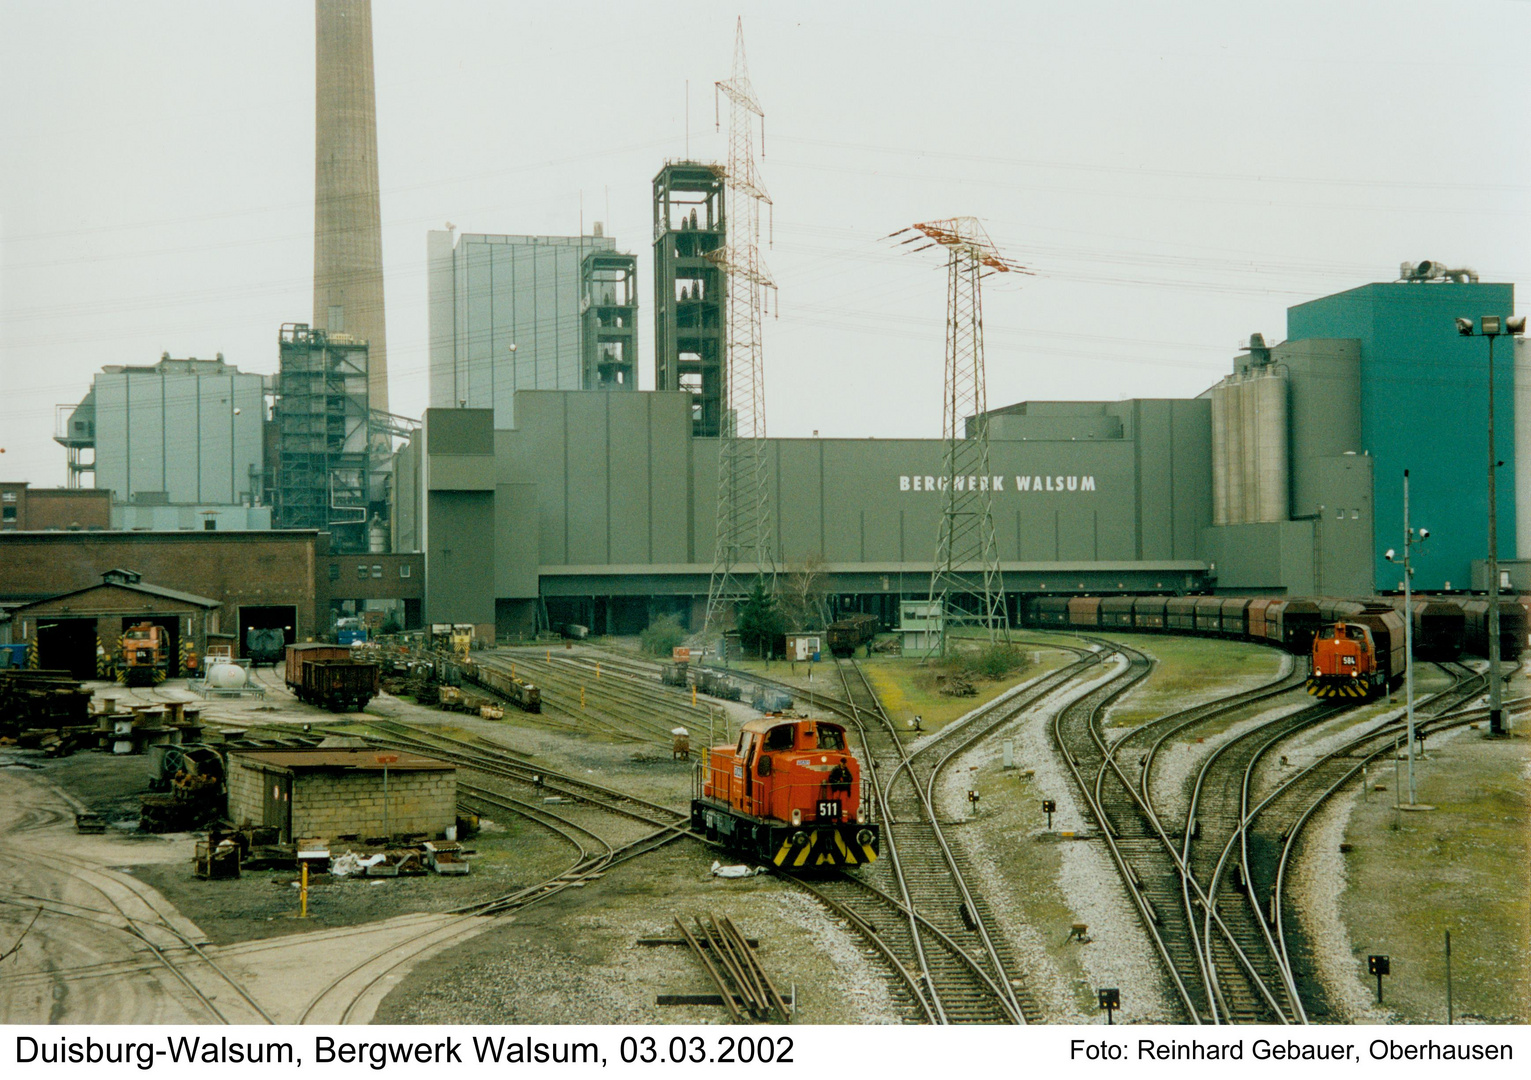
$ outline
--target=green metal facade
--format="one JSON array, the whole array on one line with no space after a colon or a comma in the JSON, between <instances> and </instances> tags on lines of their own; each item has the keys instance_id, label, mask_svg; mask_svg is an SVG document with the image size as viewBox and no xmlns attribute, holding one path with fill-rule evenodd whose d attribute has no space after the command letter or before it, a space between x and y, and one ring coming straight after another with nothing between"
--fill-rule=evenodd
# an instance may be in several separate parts
<instances>
[{"instance_id":1,"label":"green metal facade","mask_svg":"<svg viewBox=\"0 0 1531 1080\"><path fill-rule=\"evenodd\" d=\"M492 431L493 454L484 453L488 410L428 410L425 421L427 621L483 621L491 602L567 596L705 596L714 545L717 440L692 436L691 396L683 392L604 393L521 391L516 402L517 429ZM1196 547L1210 507L1209 412L1203 400L1149 400L1108 403L1029 403L1026 413L1008 415L991 447L995 518L1007 592L1196 588L1204 582ZM768 443L778 565L789 567L811 557L823 562L833 591L919 596L927 590L941 504L937 483L944 445L940 440L774 439Z\"/></svg>"},{"instance_id":2,"label":"green metal facade","mask_svg":"<svg viewBox=\"0 0 1531 1080\"><path fill-rule=\"evenodd\" d=\"M1470 561L1487 553L1487 339L1459 337L1453 318L1511 314L1514 303L1512 284L1401 283L1369 285L1289 308L1287 331L1293 343L1308 338L1348 338L1360 341L1361 448L1373 460L1375 529L1372 541L1375 588L1392 590L1401 584L1400 571L1383 558L1386 549L1402 547L1402 472L1410 469L1412 524L1431 529L1431 540L1413 553L1416 589L1466 588L1470 582ZM1496 456L1505 462L1497 477L1500 558L1514 558L1516 545L1514 461L1514 351L1510 338L1500 338L1495 348ZM1313 434L1293 430L1294 447Z\"/></svg>"}]
</instances>

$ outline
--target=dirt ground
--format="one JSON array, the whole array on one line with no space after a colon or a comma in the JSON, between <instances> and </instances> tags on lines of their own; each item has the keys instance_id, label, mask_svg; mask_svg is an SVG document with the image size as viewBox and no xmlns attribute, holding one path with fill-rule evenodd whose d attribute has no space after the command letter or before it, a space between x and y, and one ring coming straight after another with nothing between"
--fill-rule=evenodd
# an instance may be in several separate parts
<instances>
[{"instance_id":1,"label":"dirt ground","mask_svg":"<svg viewBox=\"0 0 1531 1080\"><path fill-rule=\"evenodd\" d=\"M728 880L711 876L715 853L687 841L609 872L598 884L566 892L518 914L514 920L440 956L399 984L375 1016L378 1023L719 1023L727 1016L716 1006L658 1006L656 995L717 993L704 968L686 947L636 945L642 937L679 938L673 918L728 914L746 936L759 938L762 963L785 998L795 985L799 1001L795 1023L897 1023L883 979L850 932L826 919L815 902L789 882L767 876Z\"/></svg>"}]
</instances>

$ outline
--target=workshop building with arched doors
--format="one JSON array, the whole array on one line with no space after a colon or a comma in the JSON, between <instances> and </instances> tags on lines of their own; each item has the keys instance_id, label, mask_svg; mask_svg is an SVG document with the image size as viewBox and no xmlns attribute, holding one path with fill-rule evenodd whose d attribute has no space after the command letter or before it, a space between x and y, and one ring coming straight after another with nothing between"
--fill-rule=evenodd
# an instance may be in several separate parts
<instances>
[{"instance_id":1,"label":"workshop building with arched doors","mask_svg":"<svg viewBox=\"0 0 1531 1080\"><path fill-rule=\"evenodd\" d=\"M18 607L12 610L13 638L28 643L31 667L68 671L77 679L95 679L105 672L104 664L119 655L123 635L137 625L156 627L164 644L164 676L170 678L200 675L209 632L217 634L219 601L142 582L136 571L117 569L103 573L101 583Z\"/></svg>"}]
</instances>

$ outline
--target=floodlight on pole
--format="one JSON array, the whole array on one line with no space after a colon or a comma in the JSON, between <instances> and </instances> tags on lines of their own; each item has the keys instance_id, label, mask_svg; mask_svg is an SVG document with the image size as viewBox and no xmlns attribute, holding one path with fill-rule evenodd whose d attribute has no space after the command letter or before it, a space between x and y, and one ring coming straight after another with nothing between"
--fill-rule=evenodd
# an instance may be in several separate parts
<instances>
[{"instance_id":1,"label":"floodlight on pole","mask_svg":"<svg viewBox=\"0 0 1531 1080\"><path fill-rule=\"evenodd\" d=\"M1500 735L1505 731L1502 701L1500 623L1500 577L1497 544L1497 508L1496 481L1498 464L1495 441L1494 378L1494 348L1497 337L1503 335L1519 336L1525 334L1526 316L1485 316L1480 317L1477 326L1478 335L1488 338L1488 406L1487 417L1488 439L1488 578L1486 582L1489 677L1489 717L1491 734ZM1470 318L1459 317L1454 320L1459 335L1474 336L1474 324Z\"/></svg>"},{"instance_id":2,"label":"floodlight on pole","mask_svg":"<svg viewBox=\"0 0 1531 1080\"><path fill-rule=\"evenodd\" d=\"M1417 805L1414 763L1416 744L1414 707L1412 578L1411 547L1426 540L1429 534L1427 529L1414 530L1410 525L1409 506L1409 469L1403 471L1403 505L1404 547L1401 559L1397 557L1396 550L1389 548L1385 554L1387 561L1401 563L1403 568L1405 603L1404 615L1405 635L1407 754L1408 763L1408 805Z\"/></svg>"}]
</instances>

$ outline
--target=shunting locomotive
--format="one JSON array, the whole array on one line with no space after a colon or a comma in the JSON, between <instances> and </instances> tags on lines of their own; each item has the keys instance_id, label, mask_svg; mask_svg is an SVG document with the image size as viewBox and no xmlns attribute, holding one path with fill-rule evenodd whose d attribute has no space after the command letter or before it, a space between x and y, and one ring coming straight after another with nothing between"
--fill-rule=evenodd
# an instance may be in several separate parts
<instances>
[{"instance_id":1,"label":"shunting locomotive","mask_svg":"<svg viewBox=\"0 0 1531 1080\"><path fill-rule=\"evenodd\" d=\"M169 653L166 631L161 627L148 621L133 625L124 631L120 643L121 660L118 681L130 687L155 686L166 679L169 669Z\"/></svg>"},{"instance_id":2,"label":"shunting locomotive","mask_svg":"<svg viewBox=\"0 0 1531 1080\"><path fill-rule=\"evenodd\" d=\"M1369 627L1355 622L1336 622L1320 631L1312 641L1311 672L1306 684L1308 692L1316 697L1333 698L1338 697L1367 699L1383 694L1396 674L1392 651L1382 650Z\"/></svg>"},{"instance_id":3,"label":"shunting locomotive","mask_svg":"<svg viewBox=\"0 0 1531 1080\"><path fill-rule=\"evenodd\" d=\"M823 720L768 717L744 723L737 744L711 747L697 771L692 808L692 828L729 850L797 872L827 867L849 867L871 863L878 855L879 829L863 806L859 764L847 746L845 727Z\"/></svg>"}]
</instances>

